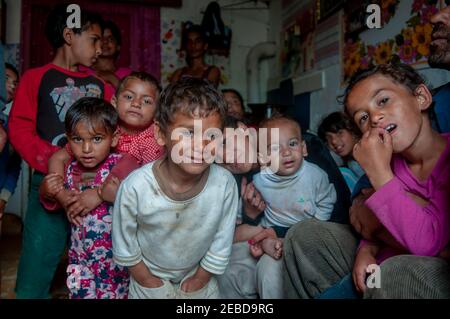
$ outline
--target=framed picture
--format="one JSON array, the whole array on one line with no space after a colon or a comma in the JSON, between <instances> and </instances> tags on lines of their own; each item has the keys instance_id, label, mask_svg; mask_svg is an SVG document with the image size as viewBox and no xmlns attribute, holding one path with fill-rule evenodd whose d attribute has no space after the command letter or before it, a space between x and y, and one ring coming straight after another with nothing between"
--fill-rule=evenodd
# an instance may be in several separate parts
<instances>
[{"instance_id":1,"label":"framed picture","mask_svg":"<svg viewBox=\"0 0 450 319\"><path fill-rule=\"evenodd\" d=\"M318 2L317 6L318 12L318 13L317 17L319 22L323 21L325 19L330 16L341 8L343 7L345 0L317 0Z\"/></svg>"}]
</instances>

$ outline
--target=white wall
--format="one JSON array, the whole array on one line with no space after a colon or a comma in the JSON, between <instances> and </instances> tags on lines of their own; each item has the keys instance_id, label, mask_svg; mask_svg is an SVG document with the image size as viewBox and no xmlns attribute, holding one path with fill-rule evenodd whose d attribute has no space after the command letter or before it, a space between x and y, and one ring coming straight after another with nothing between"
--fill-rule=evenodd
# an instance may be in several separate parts
<instances>
[{"instance_id":1,"label":"white wall","mask_svg":"<svg viewBox=\"0 0 450 319\"><path fill-rule=\"evenodd\" d=\"M208 57L207 62L211 63L220 62L225 64L228 71L229 82L219 88L234 88L241 92L245 100L247 96L245 59L247 54L251 47L260 42L267 41L269 25L269 10L265 9L247 10L230 10L222 9L221 14L224 22L232 31L232 39L230 55L227 59L219 57ZM177 23L189 20L200 25L204 12L210 0L183 0L183 6L180 8L162 8L161 13L161 19L162 23L173 20ZM261 74L261 92L265 92L267 84L269 66L265 63L262 63ZM234 0L224 0L218 2L222 6L237 2ZM261 102L265 101L265 97L261 97ZM253 6L250 2L246 7ZM182 59L177 63L183 64Z\"/></svg>"}]
</instances>

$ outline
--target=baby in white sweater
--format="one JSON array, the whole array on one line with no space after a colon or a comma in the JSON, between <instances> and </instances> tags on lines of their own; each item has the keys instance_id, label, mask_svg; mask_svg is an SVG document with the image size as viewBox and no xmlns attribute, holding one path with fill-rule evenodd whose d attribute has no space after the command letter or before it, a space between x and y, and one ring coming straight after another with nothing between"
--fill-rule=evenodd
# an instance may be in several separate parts
<instances>
[{"instance_id":1,"label":"baby in white sweater","mask_svg":"<svg viewBox=\"0 0 450 319\"><path fill-rule=\"evenodd\" d=\"M304 158L307 154L306 144L302 139L301 128L295 120L280 116L276 116L261 123L259 128L267 128L268 134L267 151L265 155L260 154L260 159L265 164L259 173L254 176L253 182L267 204L259 226L241 225L236 229L235 242L248 240L250 245L250 251L254 257L258 257L265 253L276 259L280 258L282 254L282 239L289 228L299 221L309 218L316 218L320 220L328 220L330 216L336 201L336 192L334 186L329 181L327 174L315 164L307 162ZM270 133L271 129L279 129L279 140L270 140L274 138Z\"/></svg>"}]
</instances>

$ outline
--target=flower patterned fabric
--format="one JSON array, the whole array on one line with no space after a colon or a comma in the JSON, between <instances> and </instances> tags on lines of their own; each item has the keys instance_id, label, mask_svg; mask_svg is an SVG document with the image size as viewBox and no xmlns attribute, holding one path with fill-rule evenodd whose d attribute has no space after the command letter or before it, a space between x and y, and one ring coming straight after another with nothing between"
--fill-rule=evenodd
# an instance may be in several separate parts
<instances>
[{"instance_id":1,"label":"flower patterned fabric","mask_svg":"<svg viewBox=\"0 0 450 319\"><path fill-rule=\"evenodd\" d=\"M127 269L114 263L112 256L112 241L111 236L112 214L112 205L104 202L84 217L81 226L71 225L71 239L69 251L69 264L67 269L68 275L67 283L71 299L126 299L128 294L129 275ZM90 177L90 181L83 181L83 176L89 176L75 160L68 165L66 176L66 187L70 189L85 190L101 185L105 180L113 167L122 157L118 154L110 154L106 160L101 164L95 175Z\"/></svg>"}]
</instances>

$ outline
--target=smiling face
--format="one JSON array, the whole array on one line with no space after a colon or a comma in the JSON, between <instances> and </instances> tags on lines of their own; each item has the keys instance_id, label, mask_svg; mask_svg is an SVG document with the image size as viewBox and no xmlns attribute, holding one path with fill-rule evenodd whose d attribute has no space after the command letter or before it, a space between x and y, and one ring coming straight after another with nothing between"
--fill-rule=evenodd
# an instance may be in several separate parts
<instances>
[{"instance_id":1,"label":"smiling face","mask_svg":"<svg viewBox=\"0 0 450 319\"><path fill-rule=\"evenodd\" d=\"M159 90L152 84L137 78L129 78L123 86L117 97L113 97L112 104L117 109L119 116L119 124L125 131L131 134L141 131L149 127L153 121L156 109Z\"/></svg>"},{"instance_id":2,"label":"smiling face","mask_svg":"<svg viewBox=\"0 0 450 319\"><path fill-rule=\"evenodd\" d=\"M278 167L277 175L284 176L294 175L300 167L303 161L303 157L307 155L307 151L305 142L302 139L300 127L291 120L285 119L277 119L269 122L267 126L268 132L276 127L279 131L279 140L271 140L272 135L268 133L268 153L272 167Z\"/></svg>"},{"instance_id":3,"label":"smiling face","mask_svg":"<svg viewBox=\"0 0 450 319\"><path fill-rule=\"evenodd\" d=\"M101 39L102 35L100 26L97 24L92 24L84 31L79 34L74 33L71 29L65 28L65 34L66 40L68 40L70 44L70 49L74 60L76 64L80 64L89 67L95 62L98 56L102 53L101 44Z\"/></svg>"},{"instance_id":4,"label":"smiling face","mask_svg":"<svg viewBox=\"0 0 450 319\"><path fill-rule=\"evenodd\" d=\"M431 17L431 21L434 26L433 31L431 35L432 41L430 44L430 55L428 59L428 63L433 67L439 68L450 69L450 6L447 6Z\"/></svg>"},{"instance_id":5,"label":"smiling face","mask_svg":"<svg viewBox=\"0 0 450 319\"><path fill-rule=\"evenodd\" d=\"M157 140L159 144L165 146L168 156L168 161L172 167L176 167L180 173L186 176L197 176L203 173L209 166L213 159L205 157L210 153L205 151L206 147L214 149L216 142L213 137L206 139L203 138L210 132L221 130L223 124L221 116L218 112L212 112L206 116L201 117L197 111L191 116L180 111L176 111L166 130L162 130L158 122L155 122ZM194 137L194 133L198 132L202 134ZM211 155L216 155L212 151Z\"/></svg>"},{"instance_id":6,"label":"smiling face","mask_svg":"<svg viewBox=\"0 0 450 319\"><path fill-rule=\"evenodd\" d=\"M327 143L331 150L343 158L348 157L352 155L353 148L357 141L357 137L354 136L349 130L345 129L339 129L336 133L330 132L326 132L325 136Z\"/></svg>"},{"instance_id":7,"label":"smiling face","mask_svg":"<svg viewBox=\"0 0 450 319\"><path fill-rule=\"evenodd\" d=\"M91 125L85 121L80 121L72 132L67 135L69 146L74 155L75 159L85 168L93 170L106 159L110 152L111 147L115 147L117 143L117 138L115 134L106 130L106 128L102 125L97 124Z\"/></svg>"},{"instance_id":8,"label":"smiling face","mask_svg":"<svg viewBox=\"0 0 450 319\"><path fill-rule=\"evenodd\" d=\"M417 87L415 95L406 87L393 81L391 78L380 74L376 74L366 78L355 85L348 95L347 99L346 108L347 112L353 119L363 133L367 132L372 128L381 128L386 130L391 134L393 143L393 149L395 153L400 153L410 148L417 139L422 130L423 122L427 116L426 109L431 105L431 95L426 86L422 84Z\"/></svg>"}]
</instances>

